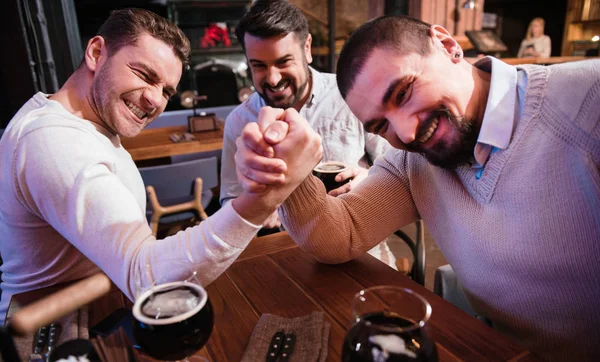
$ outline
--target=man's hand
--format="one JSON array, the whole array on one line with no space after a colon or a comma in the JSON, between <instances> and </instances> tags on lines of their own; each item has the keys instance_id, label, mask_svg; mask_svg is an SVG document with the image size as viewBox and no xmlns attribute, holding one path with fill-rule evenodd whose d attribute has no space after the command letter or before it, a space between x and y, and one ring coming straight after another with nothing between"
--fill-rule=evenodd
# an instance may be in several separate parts
<instances>
[{"instance_id":1,"label":"man's hand","mask_svg":"<svg viewBox=\"0 0 600 362\"><path fill-rule=\"evenodd\" d=\"M236 171L238 180L244 189L249 192L261 192L265 191L267 185L280 185L284 180L284 173L288 167L282 159L274 158L275 152L272 146L267 140L273 143L279 143L287 134L288 128L288 124L282 121L285 117L285 112L281 109L276 109L269 107L263 107L260 112L258 123L252 122L247 124L236 141L237 150L235 155ZM269 137L265 137L264 133L269 126ZM263 120L262 125L259 120Z\"/></svg>"},{"instance_id":2,"label":"man's hand","mask_svg":"<svg viewBox=\"0 0 600 362\"><path fill-rule=\"evenodd\" d=\"M350 178L352 180L345 184L340 187L330 191L328 194L335 197L342 194L347 193L354 187L355 187L367 177L368 173L368 169L363 168L359 166L355 168L349 168L340 173L336 176L335 181L340 182Z\"/></svg>"},{"instance_id":3,"label":"man's hand","mask_svg":"<svg viewBox=\"0 0 600 362\"><path fill-rule=\"evenodd\" d=\"M313 130L305 119L293 108L283 110L265 107L261 110L257 123L250 123L244 127L241 136L235 141L238 148L235 157L239 182L247 192L264 192L268 186L288 186L290 192L309 175L314 167L322 159L321 137Z\"/></svg>"},{"instance_id":4,"label":"man's hand","mask_svg":"<svg viewBox=\"0 0 600 362\"><path fill-rule=\"evenodd\" d=\"M245 126L240 136L236 141L237 149L235 157L238 179L245 192L233 201L233 206L240 216L255 224L264 224L281 204L306 177L311 173L313 168L322 158L321 138L299 114L292 108L284 110L265 107L260 111L258 123L250 123Z\"/></svg>"}]
</instances>

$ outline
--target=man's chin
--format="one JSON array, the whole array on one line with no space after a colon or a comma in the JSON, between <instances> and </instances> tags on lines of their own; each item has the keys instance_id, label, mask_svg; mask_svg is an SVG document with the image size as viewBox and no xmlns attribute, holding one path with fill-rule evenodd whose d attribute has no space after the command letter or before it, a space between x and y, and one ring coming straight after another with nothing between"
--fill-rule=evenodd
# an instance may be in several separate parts
<instances>
[{"instance_id":1,"label":"man's chin","mask_svg":"<svg viewBox=\"0 0 600 362\"><path fill-rule=\"evenodd\" d=\"M140 134L140 133L144 127L143 126L137 127L133 125L129 125L128 127L122 127L118 129L118 135L122 137L131 138L136 136Z\"/></svg>"},{"instance_id":2,"label":"man's chin","mask_svg":"<svg viewBox=\"0 0 600 362\"><path fill-rule=\"evenodd\" d=\"M473 156L473 152L468 149L458 149L451 152L447 151L437 152L422 152L421 154L432 164L438 167L451 170L455 169L463 165L467 164L471 161Z\"/></svg>"},{"instance_id":3,"label":"man's chin","mask_svg":"<svg viewBox=\"0 0 600 362\"><path fill-rule=\"evenodd\" d=\"M453 170L463 165L468 164L468 160L457 158L443 158L433 157L430 155L424 155L429 162L433 165L444 169Z\"/></svg>"},{"instance_id":4,"label":"man's chin","mask_svg":"<svg viewBox=\"0 0 600 362\"><path fill-rule=\"evenodd\" d=\"M265 97L263 94L263 98L267 104L268 105L274 108L278 108L285 109L292 107L294 105L294 101L292 97L292 99L273 99L269 97Z\"/></svg>"}]
</instances>

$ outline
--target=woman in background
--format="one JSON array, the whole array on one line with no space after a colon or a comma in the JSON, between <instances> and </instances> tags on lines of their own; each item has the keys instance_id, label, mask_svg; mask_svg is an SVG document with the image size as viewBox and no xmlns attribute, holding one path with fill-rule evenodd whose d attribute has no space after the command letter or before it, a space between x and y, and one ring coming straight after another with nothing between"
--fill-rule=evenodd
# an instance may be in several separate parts
<instances>
[{"instance_id":1,"label":"woman in background","mask_svg":"<svg viewBox=\"0 0 600 362\"><path fill-rule=\"evenodd\" d=\"M545 22L543 18L537 17L531 21L528 27L525 39L521 43L517 56L518 58L529 57L549 57L551 52L551 42L550 37L544 34L544 28Z\"/></svg>"}]
</instances>

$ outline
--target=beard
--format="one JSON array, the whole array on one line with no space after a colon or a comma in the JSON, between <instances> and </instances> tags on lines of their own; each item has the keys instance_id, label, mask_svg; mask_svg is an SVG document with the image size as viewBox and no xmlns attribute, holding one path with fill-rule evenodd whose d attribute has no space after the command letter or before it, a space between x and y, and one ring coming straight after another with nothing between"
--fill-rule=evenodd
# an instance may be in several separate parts
<instances>
[{"instance_id":1,"label":"beard","mask_svg":"<svg viewBox=\"0 0 600 362\"><path fill-rule=\"evenodd\" d=\"M433 112L425 121L421 127L416 138L419 139L429 128L433 122L443 116L448 120L455 133L453 139L442 139L430 149L421 149L420 144L415 142L405 145L408 151L420 153L432 164L439 167L447 169L454 169L471 161L473 157L479 131L475 126L475 121L464 116L455 116L445 107L441 107Z\"/></svg>"},{"instance_id":2,"label":"beard","mask_svg":"<svg viewBox=\"0 0 600 362\"><path fill-rule=\"evenodd\" d=\"M299 84L295 84L293 79L287 78L282 78L278 84L273 87L265 82L260 85L263 92L257 91L259 95L263 98L267 105L276 108L286 109L292 107L301 100L308 86L311 76L307 61L303 57L303 65L305 77L304 81ZM268 89L272 90L288 83L287 87L291 87L292 91L292 95L288 97L283 96L269 97L266 93L267 88Z\"/></svg>"}]
</instances>

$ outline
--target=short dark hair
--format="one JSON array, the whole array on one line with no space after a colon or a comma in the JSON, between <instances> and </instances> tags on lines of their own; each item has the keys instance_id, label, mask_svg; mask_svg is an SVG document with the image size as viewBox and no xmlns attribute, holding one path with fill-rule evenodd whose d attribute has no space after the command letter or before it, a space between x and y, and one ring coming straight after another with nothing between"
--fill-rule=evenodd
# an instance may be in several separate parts
<instances>
[{"instance_id":1,"label":"short dark hair","mask_svg":"<svg viewBox=\"0 0 600 362\"><path fill-rule=\"evenodd\" d=\"M290 3L286 0L257 0L240 21L236 29L236 35L243 48L245 49L244 35L247 33L260 38L267 38L295 33L298 41L302 44L306 41L309 33L308 22L302 11Z\"/></svg>"},{"instance_id":2,"label":"short dark hair","mask_svg":"<svg viewBox=\"0 0 600 362\"><path fill-rule=\"evenodd\" d=\"M103 23L98 31L97 35L102 36L107 47L109 56L115 53L124 46L135 43L140 35L147 34L163 42L171 47L174 53L181 61L184 69L189 65L190 51L190 42L181 29L171 21L153 12L144 9L128 8L112 11L108 19Z\"/></svg>"},{"instance_id":3,"label":"short dark hair","mask_svg":"<svg viewBox=\"0 0 600 362\"><path fill-rule=\"evenodd\" d=\"M430 35L429 30L431 25L420 20L405 16L382 16L364 24L354 31L344 45L341 51L337 64L337 79L338 87L344 99L353 86L357 76L362 70L369 56L375 48L383 48L395 50L404 53L415 52L425 56L431 52Z\"/></svg>"}]
</instances>

